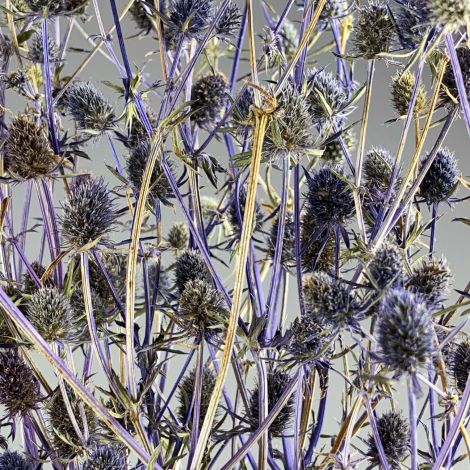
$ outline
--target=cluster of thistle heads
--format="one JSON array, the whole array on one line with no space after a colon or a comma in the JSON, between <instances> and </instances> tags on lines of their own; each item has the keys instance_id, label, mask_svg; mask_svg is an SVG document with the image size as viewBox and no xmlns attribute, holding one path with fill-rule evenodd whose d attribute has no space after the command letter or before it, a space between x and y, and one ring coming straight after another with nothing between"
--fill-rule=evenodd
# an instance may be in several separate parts
<instances>
[{"instance_id":1,"label":"cluster of thistle heads","mask_svg":"<svg viewBox=\"0 0 470 470\"><path fill-rule=\"evenodd\" d=\"M469 186L447 134L451 128L470 131L470 3L466 0L319 0L275 3L231 0L136 0L132 2L77 0L8 0L0 10L0 446L0 470L170 468L383 469L456 467L468 459L466 424L469 399L470 341L466 327L469 279L454 279L446 260L446 242L441 220L454 207L465 207ZM387 73L389 121L379 129L384 134L400 131L397 148L370 145L376 82ZM100 60L109 61L116 74L102 77L96 66ZM88 44L86 49L75 43L81 34Z\"/></svg>"}]
</instances>

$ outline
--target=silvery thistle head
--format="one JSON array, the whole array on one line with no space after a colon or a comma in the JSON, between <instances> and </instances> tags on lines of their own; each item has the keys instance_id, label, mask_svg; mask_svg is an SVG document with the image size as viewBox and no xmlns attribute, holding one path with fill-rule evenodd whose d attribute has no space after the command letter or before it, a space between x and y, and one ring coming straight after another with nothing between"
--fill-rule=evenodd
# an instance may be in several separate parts
<instances>
[{"instance_id":1,"label":"silvery thistle head","mask_svg":"<svg viewBox=\"0 0 470 470\"><path fill-rule=\"evenodd\" d=\"M27 460L26 460L24 456L19 453L15 451L5 451L0 457L0 470L33 470L33 465Z\"/></svg>"},{"instance_id":2,"label":"silvery thistle head","mask_svg":"<svg viewBox=\"0 0 470 470\"><path fill-rule=\"evenodd\" d=\"M92 450L89 458L82 464L82 470L125 470L128 468L126 454L125 450L122 447L106 444L98 445Z\"/></svg>"},{"instance_id":3,"label":"silvery thistle head","mask_svg":"<svg viewBox=\"0 0 470 470\"><path fill-rule=\"evenodd\" d=\"M406 457L409 452L410 440L409 429L407 421L399 412L393 411L389 411L378 417L377 422L378 431L383 448L391 470L400 470ZM377 467L382 466L374 436L371 433L368 438L368 449L367 454L369 462L372 466Z\"/></svg>"},{"instance_id":4,"label":"silvery thistle head","mask_svg":"<svg viewBox=\"0 0 470 470\"><path fill-rule=\"evenodd\" d=\"M169 245L172 248L179 251L182 250L187 249L189 240L189 231L185 223L181 223L175 222L172 226L168 232L167 237L166 237Z\"/></svg>"},{"instance_id":5,"label":"silvery thistle head","mask_svg":"<svg viewBox=\"0 0 470 470\"><path fill-rule=\"evenodd\" d=\"M457 160L453 152L446 148L441 148L438 152L429 169L425 175L419 187L419 194L425 201L429 205L446 201L453 193L458 183L460 175L457 164Z\"/></svg>"},{"instance_id":6,"label":"silvery thistle head","mask_svg":"<svg viewBox=\"0 0 470 470\"><path fill-rule=\"evenodd\" d=\"M377 250L374 254L372 259L369 264L367 270L372 284L380 290L393 286L402 282L403 270L403 264L404 260L403 251L400 247L395 244L388 242L384 242Z\"/></svg>"},{"instance_id":7,"label":"silvery thistle head","mask_svg":"<svg viewBox=\"0 0 470 470\"><path fill-rule=\"evenodd\" d=\"M28 115L24 114L19 114L12 122L9 128L3 149L6 169L12 178L20 180L38 179L50 175L54 167L55 162L53 152L47 136L47 129L43 124L36 121Z\"/></svg>"},{"instance_id":8,"label":"silvery thistle head","mask_svg":"<svg viewBox=\"0 0 470 470\"><path fill-rule=\"evenodd\" d=\"M382 301L379 313L376 333L376 337L379 348L379 354L381 362L388 367L398 373L408 373L413 375L430 361L434 351L434 332L432 314L425 302L419 295L402 288L391 289Z\"/></svg>"},{"instance_id":9,"label":"silvery thistle head","mask_svg":"<svg viewBox=\"0 0 470 470\"><path fill-rule=\"evenodd\" d=\"M175 283L181 295L184 292L186 285L189 281L193 281L198 280L203 281L210 285L212 281L212 277L202 256L196 250L186 250L176 259L175 274Z\"/></svg>"},{"instance_id":10,"label":"silvery thistle head","mask_svg":"<svg viewBox=\"0 0 470 470\"><path fill-rule=\"evenodd\" d=\"M216 37L223 41L228 42L232 42L236 37L241 25L242 16L239 8L237 4L231 1L228 6L219 22L215 25L215 33Z\"/></svg>"},{"instance_id":11,"label":"silvery thistle head","mask_svg":"<svg viewBox=\"0 0 470 470\"><path fill-rule=\"evenodd\" d=\"M76 122L79 129L86 131L95 135L103 132L112 128L115 120L115 115L112 107L102 94L91 82L74 82L65 93L64 98L64 103L68 111Z\"/></svg>"},{"instance_id":12,"label":"silvery thistle head","mask_svg":"<svg viewBox=\"0 0 470 470\"><path fill-rule=\"evenodd\" d=\"M466 339L461 341L454 346L450 354L449 367L450 373L453 379L456 388L459 393L463 393L467 383L470 373L470 339Z\"/></svg>"},{"instance_id":13,"label":"silvery thistle head","mask_svg":"<svg viewBox=\"0 0 470 470\"><path fill-rule=\"evenodd\" d=\"M429 22L434 25L440 25L452 29L457 29L461 26L466 26L470 20L470 0L428 0L426 3L426 7L429 13L428 16Z\"/></svg>"},{"instance_id":14,"label":"silvery thistle head","mask_svg":"<svg viewBox=\"0 0 470 470\"><path fill-rule=\"evenodd\" d=\"M396 74L392 79L392 102L398 117L407 116L416 80L415 76L412 72L406 71L405 72ZM415 118L421 116L426 109L427 101L426 93L424 85L420 84L418 88L418 92L415 105L413 111L413 115Z\"/></svg>"},{"instance_id":15,"label":"silvery thistle head","mask_svg":"<svg viewBox=\"0 0 470 470\"><path fill-rule=\"evenodd\" d=\"M288 374L280 371L268 372L267 377L268 407L268 413L271 411L279 400L291 378ZM280 437L283 433L290 425L294 410L294 399L292 395L272 423L269 429L269 433L275 437ZM256 430L259 426L259 385L257 385L251 394L250 399L247 419L252 429Z\"/></svg>"},{"instance_id":16,"label":"silvery thistle head","mask_svg":"<svg viewBox=\"0 0 470 470\"><path fill-rule=\"evenodd\" d=\"M41 34L35 34L32 39L31 43L29 47L29 53L28 55L30 60L36 63L42 64L44 61L43 44L43 40ZM48 38L48 42L49 58L50 62L55 62L59 61L59 49L56 44L53 38Z\"/></svg>"},{"instance_id":17,"label":"silvery thistle head","mask_svg":"<svg viewBox=\"0 0 470 470\"><path fill-rule=\"evenodd\" d=\"M63 212L61 216L62 234L64 240L67 245L78 250L92 243L105 243L107 237L113 228L117 217L117 212L104 180L101 178L96 179L90 176L83 176L75 178L72 184L67 199L62 205Z\"/></svg>"}]
</instances>

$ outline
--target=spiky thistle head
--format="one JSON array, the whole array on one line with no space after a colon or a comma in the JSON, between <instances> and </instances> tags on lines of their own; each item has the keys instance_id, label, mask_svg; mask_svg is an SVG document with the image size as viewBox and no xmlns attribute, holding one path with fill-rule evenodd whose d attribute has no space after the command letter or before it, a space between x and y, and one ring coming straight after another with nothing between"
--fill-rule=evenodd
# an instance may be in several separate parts
<instances>
[{"instance_id":1,"label":"spiky thistle head","mask_svg":"<svg viewBox=\"0 0 470 470\"><path fill-rule=\"evenodd\" d=\"M32 296L28 304L27 315L29 320L47 342L52 342L71 339L74 335L73 318L73 311L69 300L59 289L45 287L37 290Z\"/></svg>"},{"instance_id":2,"label":"spiky thistle head","mask_svg":"<svg viewBox=\"0 0 470 470\"><path fill-rule=\"evenodd\" d=\"M101 133L112 128L115 120L115 115L112 107L99 90L90 82L83 82L77 81L71 85L64 96L64 104L80 129L89 131L93 133Z\"/></svg>"},{"instance_id":3,"label":"spiky thistle head","mask_svg":"<svg viewBox=\"0 0 470 470\"><path fill-rule=\"evenodd\" d=\"M282 160L291 158L297 160L302 156L306 154L313 143L313 130L311 117L309 109L309 103L305 96L297 90L296 86L292 82L288 82L278 98L278 108L271 121L267 130L263 147L263 158L279 167Z\"/></svg>"},{"instance_id":4,"label":"spiky thistle head","mask_svg":"<svg viewBox=\"0 0 470 470\"><path fill-rule=\"evenodd\" d=\"M310 212L305 210L302 215L301 232L301 241L302 265L305 272L311 272L322 271L327 272L331 271L335 263L335 237L333 231L324 230L317 239L313 240L314 235L318 229L318 224Z\"/></svg>"},{"instance_id":5,"label":"spiky thistle head","mask_svg":"<svg viewBox=\"0 0 470 470\"><path fill-rule=\"evenodd\" d=\"M409 452L410 438L408 425L406 419L398 412L394 411L390 411L377 418L376 422L381 442L391 470L398 470L402 468L403 461ZM368 449L367 454L369 462L372 466L376 467L380 466L381 462L374 436L371 433L368 438Z\"/></svg>"},{"instance_id":6,"label":"spiky thistle head","mask_svg":"<svg viewBox=\"0 0 470 470\"><path fill-rule=\"evenodd\" d=\"M34 281L29 271L25 271L27 272L23 276L23 293L30 295L34 294L38 289L38 287ZM40 280L45 273L47 269L37 261L33 261L31 264L31 267ZM53 282L50 278L44 281L43 284L46 287L53 287Z\"/></svg>"},{"instance_id":7,"label":"spiky thistle head","mask_svg":"<svg viewBox=\"0 0 470 470\"><path fill-rule=\"evenodd\" d=\"M92 451L89 458L82 464L82 470L125 470L128 468L126 454L122 447L105 444L101 445L97 445Z\"/></svg>"},{"instance_id":8,"label":"spiky thistle head","mask_svg":"<svg viewBox=\"0 0 470 470\"><path fill-rule=\"evenodd\" d=\"M23 0L26 7L33 13L47 16L50 15L54 15L59 14L62 10L62 1L50 0Z\"/></svg>"},{"instance_id":9,"label":"spiky thistle head","mask_svg":"<svg viewBox=\"0 0 470 470\"><path fill-rule=\"evenodd\" d=\"M83 176L75 179L70 188L70 192L66 200L62 206L63 212L61 217L62 233L64 241L70 246L76 249L80 249L92 243L99 242L105 242L107 236L111 231L118 215L106 185L102 178L97 179L90 176Z\"/></svg>"},{"instance_id":10,"label":"spiky thistle head","mask_svg":"<svg viewBox=\"0 0 470 470\"><path fill-rule=\"evenodd\" d=\"M235 37L240 28L241 24L242 16L239 7L232 0L225 11L220 20L216 25L215 30L215 34L219 39L224 41L229 42Z\"/></svg>"},{"instance_id":11,"label":"spiky thistle head","mask_svg":"<svg viewBox=\"0 0 470 470\"><path fill-rule=\"evenodd\" d=\"M384 242L376 251L368 267L368 271L371 283L379 289L381 290L387 287L393 286L401 282L403 271L403 263L404 259L402 250L395 244L388 242Z\"/></svg>"},{"instance_id":12,"label":"spiky thistle head","mask_svg":"<svg viewBox=\"0 0 470 470\"><path fill-rule=\"evenodd\" d=\"M307 175L308 190L306 194L306 209L317 222L321 225L329 225L346 224L352 216L354 209L354 201L352 189L346 180L341 167L335 166L333 167L325 167L312 174Z\"/></svg>"},{"instance_id":13,"label":"spiky thistle head","mask_svg":"<svg viewBox=\"0 0 470 470\"><path fill-rule=\"evenodd\" d=\"M189 237L189 231L186 224L177 222L173 224L169 231L167 235L167 240L172 249L179 250L183 250L188 247Z\"/></svg>"},{"instance_id":14,"label":"spiky thistle head","mask_svg":"<svg viewBox=\"0 0 470 470\"><path fill-rule=\"evenodd\" d=\"M449 367L452 378L459 393L463 393L467 383L470 373L470 340L467 339L456 344L453 348L450 354Z\"/></svg>"},{"instance_id":15,"label":"spiky thistle head","mask_svg":"<svg viewBox=\"0 0 470 470\"><path fill-rule=\"evenodd\" d=\"M192 118L199 127L208 129L214 126L221 118L228 102L229 91L228 84L224 76L219 73L211 73L201 77L193 84L191 89L192 113Z\"/></svg>"},{"instance_id":16,"label":"spiky thistle head","mask_svg":"<svg viewBox=\"0 0 470 470\"><path fill-rule=\"evenodd\" d=\"M218 291L213 288L211 283L198 279L186 281L184 289L179 300L179 306L176 318L176 322L186 336L193 337L199 339L205 338L209 339L220 331L226 312L222 298Z\"/></svg>"},{"instance_id":17,"label":"spiky thistle head","mask_svg":"<svg viewBox=\"0 0 470 470\"><path fill-rule=\"evenodd\" d=\"M196 250L186 250L176 259L175 274L175 282L180 294L184 292L186 285L189 281L200 280L204 281L209 284L212 282L212 277L202 256Z\"/></svg>"},{"instance_id":18,"label":"spiky thistle head","mask_svg":"<svg viewBox=\"0 0 470 470\"><path fill-rule=\"evenodd\" d=\"M194 39L201 40L209 25L213 17L214 9L213 0L170 0L167 11L167 17L168 21L165 25L165 33L168 46L174 49L181 42L186 42Z\"/></svg>"},{"instance_id":19,"label":"spiky thistle head","mask_svg":"<svg viewBox=\"0 0 470 470\"><path fill-rule=\"evenodd\" d=\"M43 39L41 34L35 34L32 39L31 43L29 46L29 59L36 63L43 64L44 60ZM55 42L53 38L48 38L48 42L49 58L50 62L57 62L59 59L59 55L60 51Z\"/></svg>"},{"instance_id":20,"label":"spiky thistle head","mask_svg":"<svg viewBox=\"0 0 470 470\"><path fill-rule=\"evenodd\" d=\"M196 371L194 368L190 373L183 378L180 384L178 395L179 406L178 409L178 417L181 423L185 423L191 410L196 383ZM211 396L217 378L215 372L207 366L203 368L202 381L202 390L200 406L199 425L199 430L201 427L208 409ZM187 425L190 429L192 425L192 419L187 420Z\"/></svg>"},{"instance_id":21,"label":"spiky thistle head","mask_svg":"<svg viewBox=\"0 0 470 470\"><path fill-rule=\"evenodd\" d=\"M359 17L355 25L355 29L354 46L356 54L366 59L374 59L380 54L389 52L395 37L395 26L389 10L385 4L379 0L370 0L367 4L359 8Z\"/></svg>"},{"instance_id":22,"label":"spiky thistle head","mask_svg":"<svg viewBox=\"0 0 470 470\"><path fill-rule=\"evenodd\" d=\"M313 319L319 319L326 322L331 322L337 329L346 326L354 321L357 310L357 306L353 295L345 284L339 280L334 278L323 272L317 272L306 279L303 287L306 307Z\"/></svg>"},{"instance_id":23,"label":"spiky thistle head","mask_svg":"<svg viewBox=\"0 0 470 470\"><path fill-rule=\"evenodd\" d=\"M312 364L321 359L327 358L334 347L334 341L339 331L332 322L320 321L308 314L300 318L296 318L292 324L289 331L289 340L286 347L288 353L296 363Z\"/></svg>"},{"instance_id":24,"label":"spiky thistle head","mask_svg":"<svg viewBox=\"0 0 470 470\"><path fill-rule=\"evenodd\" d=\"M445 260L441 260L423 261L418 267L414 268L410 276L406 279L405 284L406 288L420 296L425 301L429 308L437 309L444 300L448 290L450 282L452 278L450 271L446 264Z\"/></svg>"},{"instance_id":25,"label":"spiky thistle head","mask_svg":"<svg viewBox=\"0 0 470 470\"><path fill-rule=\"evenodd\" d=\"M44 125L38 123L29 116L25 114L19 114L12 122L9 128L5 143L3 148L4 152L5 164L6 169L13 178L23 180L41 178L50 174L54 167L54 155L47 136L47 130Z\"/></svg>"},{"instance_id":26,"label":"spiky thistle head","mask_svg":"<svg viewBox=\"0 0 470 470\"><path fill-rule=\"evenodd\" d=\"M426 6L426 3L421 0L406 0L397 4L397 9L393 16L396 24L397 33L400 44L405 49L415 50L419 46L429 26L429 19L428 21L429 12Z\"/></svg>"},{"instance_id":27,"label":"spiky thistle head","mask_svg":"<svg viewBox=\"0 0 470 470\"><path fill-rule=\"evenodd\" d=\"M281 397L291 378L288 374L280 371L276 371L267 373L267 383L268 413L272 410ZM280 437L289 426L291 421L294 409L294 400L292 395L272 423L268 431L274 437ZM251 428L256 430L259 426L259 383L251 393L249 404L248 414L247 418Z\"/></svg>"},{"instance_id":28,"label":"spiky thistle head","mask_svg":"<svg viewBox=\"0 0 470 470\"><path fill-rule=\"evenodd\" d=\"M392 102L398 117L407 116L416 80L415 75L409 71L404 71L406 72L396 74L392 79L392 85L391 89L392 93ZM423 84L419 84L416 101L413 111L413 116L416 117L421 116L423 112L426 108L427 100L425 88Z\"/></svg>"},{"instance_id":29,"label":"spiky thistle head","mask_svg":"<svg viewBox=\"0 0 470 470\"><path fill-rule=\"evenodd\" d=\"M67 463L77 457L82 458L86 455L89 449L89 443L83 442L78 435L71 420L64 400L60 389L57 389L48 401L46 405L50 435L52 439L52 444L54 449L58 455L58 459L62 462ZM91 442L98 425L96 414L77 397L70 387L66 386L65 388L73 415L76 417L81 417L83 408ZM80 418L76 422L82 423L82 419ZM81 423L79 425L83 431Z\"/></svg>"},{"instance_id":30,"label":"spiky thistle head","mask_svg":"<svg viewBox=\"0 0 470 470\"><path fill-rule=\"evenodd\" d=\"M332 126L340 122L345 116L348 99L346 94L341 85L332 73L328 72L324 69L318 69L314 68L307 73L307 98L311 115L314 123L319 123L330 135Z\"/></svg>"},{"instance_id":31,"label":"spiky thistle head","mask_svg":"<svg viewBox=\"0 0 470 470\"><path fill-rule=\"evenodd\" d=\"M32 410L36 409L41 399L39 384L35 378L32 371L18 353L17 351L13 350L14 351L0 352L0 404L3 405L9 416L14 417L18 415L23 415Z\"/></svg>"},{"instance_id":32,"label":"spiky thistle head","mask_svg":"<svg viewBox=\"0 0 470 470\"><path fill-rule=\"evenodd\" d=\"M460 101L460 99L454 73L451 63L449 62L446 67L442 82L442 90L440 94L441 103L445 105L453 106L455 103ZM462 73L463 81L467 96L470 100L470 49L467 47L458 47L456 50L458 60Z\"/></svg>"},{"instance_id":33,"label":"spiky thistle head","mask_svg":"<svg viewBox=\"0 0 470 470\"><path fill-rule=\"evenodd\" d=\"M151 147L150 142L146 138L137 143L130 153L127 162L126 170L129 181L134 191L139 194L147 162L149 158ZM161 163L157 160L155 163L150 182L150 194L153 199L161 202L166 205L171 205L170 201L174 196L171 186L166 176Z\"/></svg>"},{"instance_id":34,"label":"spiky thistle head","mask_svg":"<svg viewBox=\"0 0 470 470\"><path fill-rule=\"evenodd\" d=\"M453 29L457 29L461 26L467 25L470 21L470 0L428 0L426 3L426 7L429 13L428 18L431 24L437 26L441 25Z\"/></svg>"},{"instance_id":35,"label":"spiky thistle head","mask_svg":"<svg viewBox=\"0 0 470 470\"><path fill-rule=\"evenodd\" d=\"M33 466L25 457L18 452L14 451L5 451L0 457L0 470L32 470Z\"/></svg>"},{"instance_id":36,"label":"spiky thistle head","mask_svg":"<svg viewBox=\"0 0 470 470\"><path fill-rule=\"evenodd\" d=\"M447 200L451 195L455 189L458 183L460 174L458 169L457 162L454 153L447 148L441 148L438 152L428 171L425 175L419 187L419 193L428 204L439 203ZM422 165L426 163L424 161Z\"/></svg>"},{"instance_id":37,"label":"spiky thistle head","mask_svg":"<svg viewBox=\"0 0 470 470\"><path fill-rule=\"evenodd\" d=\"M288 212L285 219L285 227L283 237L282 236L283 242L281 256L281 263L285 269L289 269L295 266L295 230L294 217L292 213ZM268 256L274 260L279 227L280 218L278 214L272 225L268 241Z\"/></svg>"},{"instance_id":38,"label":"spiky thistle head","mask_svg":"<svg viewBox=\"0 0 470 470\"><path fill-rule=\"evenodd\" d=\"M129 12L135 24L138 29L145 33L149 33L152 28L152 22L149 15L150 11L146 7L145 3L139 0L136 0L132 5L129 10Z\"/></svg>"},{"instance_id":39,"label":"spiky thistle head","mask_svg":"<svg viewBox=\"0 0 470 470\"><path fill-rule=\"evenodd\" d=\"M227 218L229 223L237 238L241 235L241 226L243 221L245 210L247 194L245 188L240 188L237 200L236 198L236 193L227 211ZM262 229L264 218L264 214L260 205L256 200L255 202L255 213L253 227L253 232L256 232Z\"/></svg>"},{"instance_id":40,"label":"spiky thistle head","mask_svg":"<svg viewBox=\"0 0 470 470\"><path fill-rule=\"evenodd\" d=\"M398 288L390 290L381 302L377 326L377 340L379 347L381 360L385 365L398 372L414 374L421 367L428 363L434 351L433 334L433 322L431 312L420 296L405 289Z\"/></svg>"}]
</instances>

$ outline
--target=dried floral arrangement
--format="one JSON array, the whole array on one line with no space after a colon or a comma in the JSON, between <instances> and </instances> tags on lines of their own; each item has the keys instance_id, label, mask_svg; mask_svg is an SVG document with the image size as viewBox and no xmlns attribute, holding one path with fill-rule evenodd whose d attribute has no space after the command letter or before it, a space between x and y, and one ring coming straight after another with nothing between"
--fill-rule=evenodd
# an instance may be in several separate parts
<instances>
[{"instance_id":1,"label":"dried floral arrangement","mask_svg":"<svg viewBox=\"0 0 470 470\"><path fill-rule=\"evenodd\" d=\"M0 109L1 201L0 370L1 440L0 469L247 469L433 469L469 468L470 342L465 326L470 298L470 280L455 280L435 242L442 213L467 199L456 192L470 189L445 138L458 119L470 130L470 50L468 46L469 0L287 0L276 7L263 0L128 0L5 0L0 7ZM383 61L399 69L390 86L390 113L402 135L395 150L368 146L376 66ZM139 70L128 53L130 43L150 39L152 67ZM100 53L116 70L115 76L83 80ZM102 176L97 173L96 143L106 144L113 162ZM71 39L77 29L87 37L92 50L78 50ZM78 53L81 65L72 68L67 58ZM19 114L9 110L10 102L21 103ZM30 210L35 200L39 205L39 216ZM356 77L361 70L367 72L365 83ZM39 240L34 250L29 243L33 235Z\"/></svg>"}]
</instances>

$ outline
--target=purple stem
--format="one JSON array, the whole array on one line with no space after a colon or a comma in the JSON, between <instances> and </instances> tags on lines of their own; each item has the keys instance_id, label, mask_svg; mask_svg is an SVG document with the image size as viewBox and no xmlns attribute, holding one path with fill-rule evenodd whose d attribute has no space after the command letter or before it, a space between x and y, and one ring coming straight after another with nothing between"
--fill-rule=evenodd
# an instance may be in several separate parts
<instances>
[{"instance_id":1,"label":"purple stem","mask_svg":"<svg viewBox=\"0 0 470 470\"><path fill-rule=\"evenodd\" d=\"M294 171L294 221L296 264L296 273L298 297L301 317L305 316L305 306L302 281L302 267L301 244L300 202L300 165L296 164Z\"/></svg>"},{"instance_id":2,"label":"purple stem","mask_svg":"<svg viewBox=\"0 0 470 470\"><path fill-rule=\"evenodd\" d=\"M26 191L23 208L21 225L20 229L19 244L24 253L27 235L28 221L31 203L32 187L32 182L28 180ZM18 272L17 270L18 281L22 276L23 266L23 262L21 258L18 261Z\"/></svg>"},{"instance_id":3,"label":"purple stem","mask_svg":"<svg viewBox=\"0 0 470 470\"><path fill-rule=\"evenodd\" d=\"M413 379L410 375L408 378L408 390L409 412L410 431L411 451L411 470L418 470L418 444L417 421L416 398L413 381Z\"/></svg>"}]
</instances>

